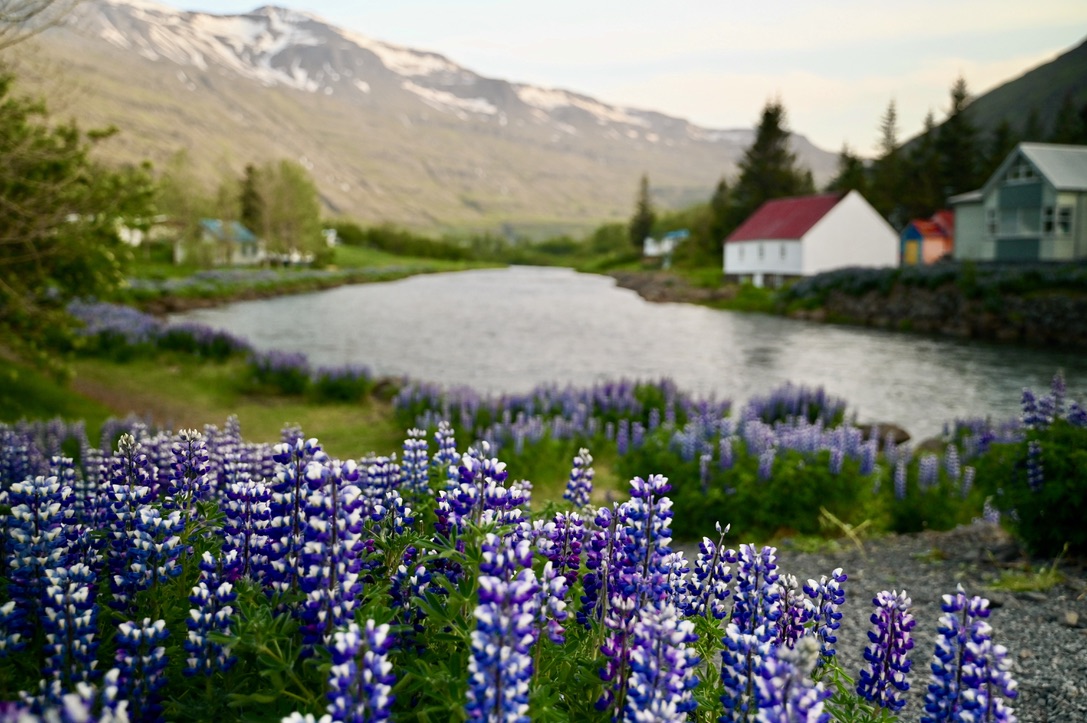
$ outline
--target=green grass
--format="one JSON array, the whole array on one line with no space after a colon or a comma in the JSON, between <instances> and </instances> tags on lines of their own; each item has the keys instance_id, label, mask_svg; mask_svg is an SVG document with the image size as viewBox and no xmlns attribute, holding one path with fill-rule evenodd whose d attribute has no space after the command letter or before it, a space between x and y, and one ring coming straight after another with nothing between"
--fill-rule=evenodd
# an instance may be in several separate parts
<instances>
[{"instance_id":1,"label":"green grass","mask_svg":"<svg viewBox=\"0 0 1087 723\"><path fill-rule=\"evenodd\" d=\"M10 423L25 419L37 419L46 420L59 417L68 420L86 420L89 434L96 438L102 422L114 414L107 406L77 394L54 379L24 365L0 356L0 421Z\"/></svg>"},{"instance_id":2,"label":"green grass","mask_svg":"<svg viewBox=\"0 0 1087 723\"><path fill-rule=\"evenodd\" d=\"M75 371L74 389L97 399L117 417L132 413L151 418L156 424L172 429L201 428L206 424L223 425L230 415L238 416L245 439L260 442L277 442L284 424L298 424L307 436L317 437L330 455L346 458L359 457L371 451L387 455L400 449L404 433L394 421L390 403L372 398L356 403L317 403L305 397L280 396L247 392L245 364L239 359L220 364L201 362L183 355L164 355L151 359L139 359L120 364L100 359L79 359L72 364Z\"/></svg>"}]
</instances>

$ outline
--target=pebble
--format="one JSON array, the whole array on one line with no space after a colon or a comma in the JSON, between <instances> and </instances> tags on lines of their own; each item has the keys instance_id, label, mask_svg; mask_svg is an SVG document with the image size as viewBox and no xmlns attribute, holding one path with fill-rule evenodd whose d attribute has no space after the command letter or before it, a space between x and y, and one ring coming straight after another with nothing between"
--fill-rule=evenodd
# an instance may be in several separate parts
<instances>
[{"instance_id":1,"label":"pebble","mask_svg":"<svg viewBox=\"0 0 1087 723\"><path fill-rule=\"evenodd\" d=\"M1084 639L1087 628L1080 627L1087 618L1087 597L1083 571L1065 571L1066 583L1047 592L1012 593L987 587L1007 568L988 556L971 554L969 559L954 559L935 565L933 550L972 549L961 540L982 540L981 544L1006 544L994 530L966 530L943 533L930 532L865 540L863 553L852 545L816 553L802 553L781 547L778 553L779 572L791 574L802 580L828 575L835 567L842 567L849 578L843 585L847 598L837 644L838 655L846 673L855 679L862 665L872 609L871 600L880 590L905 589L913 601L915 647L909 656L913 663L906 707L899 713L898 721L917 721L921 718L943 595L953 594L960 583L968 594L990 598L992 612L989 618L995 642L1006 646L1014 663L1012 673L1019 686L1019 697L1009 703L1021 723L1050 723L1054 721L1087 721L1087 650ZM693 561L698 549L678 545ZM735 540L733 547L746 540Z\"/></svg>"}]
</instances>

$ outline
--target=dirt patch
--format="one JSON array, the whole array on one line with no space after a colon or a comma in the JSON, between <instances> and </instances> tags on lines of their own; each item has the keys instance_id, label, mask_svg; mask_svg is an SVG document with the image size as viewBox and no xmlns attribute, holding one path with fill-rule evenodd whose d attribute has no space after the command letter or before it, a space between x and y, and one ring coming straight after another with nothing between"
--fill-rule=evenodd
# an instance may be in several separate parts
<instances>
[{"instance_id":1,"label":"dirt patch","mask_svg":"<svg viewBox=\"0 0 1087 723\"><path fill-rule=\"evenodd\" d=\"M608 274L616 279L617 286L633 290L649 302L661 302L703 303L721 300L729 300L735 297L736 287L723 285L719 287L709 288L694 286L681 276L665 271L615 271Z\"/></svg>"}]
</instances>

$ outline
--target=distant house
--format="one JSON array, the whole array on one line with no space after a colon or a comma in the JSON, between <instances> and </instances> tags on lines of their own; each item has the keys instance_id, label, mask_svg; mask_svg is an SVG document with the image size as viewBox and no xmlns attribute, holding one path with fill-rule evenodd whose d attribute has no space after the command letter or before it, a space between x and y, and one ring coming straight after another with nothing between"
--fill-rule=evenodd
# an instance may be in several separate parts
<instances>
[{"instance_id":1,"label":"distant house","mask_svg":"<svg viewBox=\"0 0 1087 723\"><path fill-rule=\"evenodd\" d=\"M777 199L766 202L724 240L724 268L726 279L750 281L757 286L778 286L788 279L811 275L844 266L893 266L898 264L899 235L857 191L844 194L829 194Z\"/></svg>"},{"instance_id":2,"label":"distant house","mask_svg":"<svg viewBox=\"0 0 1087 723\"><path fill-rule=\"evenodd\" d=\"M900 256L902 265L924 265L931 264L942 259L951 257L954 245L954 212L949 210L941 210L928 219L914 219L902 230Z\"/></svg>"},{"instance_id":3,"label":"distant house","mask_svg":"<svg viewBox=\"0 0 1087 723\"><path fill-rule=\"evenodd\" d=\"M195 242L179 243L175 246L175 263L181 263L194 257L198 262L213 266L228 265L251 265L263 263L266 257L264 243L248 229L237 221L224 222L218 219L201 219L199 226L199 235Z\"/></svg>"},{"instance_id":4,"label":"distant house","mask_svg":"<svg viewBox=\"0 0 1087 723\"><path fill-rule=\"evenodd\" d=\"M652 259L661 258L663 263L669 261L676 248L685 240L689 237L689 232L686 228L669 232L665 234L658 240L651 237L645 237L643 244L643 257Z\"/></svg>"},{"instance_id":5,"label":"distant house","mask_svg":"<svg viewBox=\"0 0 1087 723\"><path fill-rule=\"evenodd\" d=\"M979 191L954 196L948 201L955 210L956 259L990 261L1061 261L1087 258L1087 146L1028 143L1020 143L1007 157Z\"/></svg>"}]
</instances>

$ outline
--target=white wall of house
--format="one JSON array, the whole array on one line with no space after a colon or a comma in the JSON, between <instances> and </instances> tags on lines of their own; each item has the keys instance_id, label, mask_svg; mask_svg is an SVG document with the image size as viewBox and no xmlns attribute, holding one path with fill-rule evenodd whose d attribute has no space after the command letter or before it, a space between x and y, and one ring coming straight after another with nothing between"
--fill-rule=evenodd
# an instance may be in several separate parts
<instances>
[{"instance_id":1,"label":"white wall of house","mask_svg":"<svg viewBox=\"0 0 1087 723\"><path fill-rule=\"evenodd\" d=\"M899 236L886 220L856 191L851 191L807 232L803 240L803 252L802 275L807 276L846 266L865 266L870 267L897 266L899 262Z\"/></svg>"},{"instance_id":2,"label":"white wall of house","mask_svg":"<svg viewBox=\"0 0 1087 723\"><path fill-rule=\"evenodd\" d=\"M758 286L763 285L760 279L755 279L756 274L762 277L775 275L786 276L799 276L802 272L802 249L800 240L776 240L769 239L725 243L724 252L724 268L726 274L752 278Z\"/></svg>"}]
</instances>

